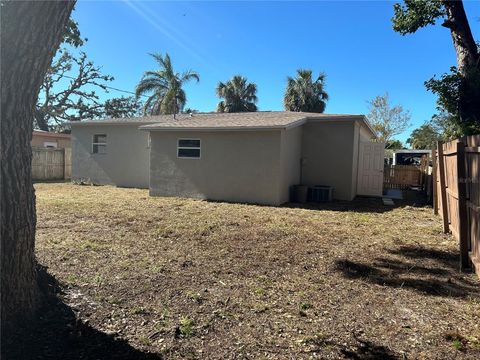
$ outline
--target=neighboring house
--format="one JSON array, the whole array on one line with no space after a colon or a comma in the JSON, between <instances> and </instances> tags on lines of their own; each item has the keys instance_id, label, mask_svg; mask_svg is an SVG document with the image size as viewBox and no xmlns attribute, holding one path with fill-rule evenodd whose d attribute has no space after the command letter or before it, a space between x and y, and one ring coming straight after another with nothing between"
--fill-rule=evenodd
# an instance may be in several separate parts
<instances>
[{"instance_id":1,"label":"neighboring house","mask_svg":"<svg viewBox=\"0 0 480 360\"><path fill-rule=\"evenodd\" d=\"M94 183L131 187L149 188L152 196L175 196L237 202L243 202L276 205L289 201L289 187L296 184L333 186L335 199L351 200L357 195L382 196L384 148L383 144L370 142L375 136L365 117L361 115L333 115L310 113L282 112L257 112L253 113L214 113L189 116L156 116L132 119L112 119L100 121L85 121L72 124L73 155L72 166L72 178L89 180Z\"/></svg>"},{"instance_id":2,"label":"neighboring house","mask_svg":"<svg viewBox=\"0 0 480 360\"><path fill-rule=\"evenodd\" d=\"M31 147L50 148L71 148L71 134L65 134L55 133L39 130L34 130L32 136Z\"/></svg>"}]
</instances>

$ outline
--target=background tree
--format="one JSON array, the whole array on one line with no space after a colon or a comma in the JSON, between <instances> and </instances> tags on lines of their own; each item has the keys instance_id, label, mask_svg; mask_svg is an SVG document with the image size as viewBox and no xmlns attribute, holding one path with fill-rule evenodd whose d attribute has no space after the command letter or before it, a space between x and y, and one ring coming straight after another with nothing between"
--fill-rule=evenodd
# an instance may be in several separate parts
<instances>
[{"instance_id":1,"label":"background tree","mask_svg":"<svg viewBox=\"0 0 480 360\"><path fill-rule=\"evenodd\" d=\"M185 108L183 111L183 113L188 114L195 114L199 113L199 110L190 108Z\"/></svg>"},{"instance_id":2,"label":"background tree","mask_svg":"<svg viewBox=\"0 0 480 360\"><path fill-rule=\"evenodd\" d=\"M433 116L433 120L436 124L439 120L444 122L441 128L445 127L445 137L451 139L460 137L464 135L476 134L480 133L480 122L475 121L470 118L464 121L461 120L459 108L460 98L460 89L462 78L456 67L451 67L450 73L444 73L439 78L433 77L429 80L425 82L427 89L437 95L437 109L440 113Z\"/></svg>"},{"instance_id":3,"label":"background tree","mask_svg":"<svg viewBox=\"0 0 480 360\"><path fill-rule=\"evenodd\" d=\"M186 94L182 87L187 82L191 80L200 81L199 74L191 70L186 71L182 73L175 72L171 62L171 59L167 52L164 57L160 54L151 54L159 65L159 69L155 71L146 71L136 88L136 94L137 98L142 95L150 94L144 105L144 113L149 115L170 114L174 114L180 113L187 101Z\"/></svg>"},{"instance_id":4,"label":"background tree","mask_svg":"<svg viewBox=\"0 0 480 360\"><path fill-rule=\"evenodd\" d=\"M64 48L57 53L56 58L48 70L46 75L43 80L35 113L35 125L42 130L47 131L61 128L65 122L74 121L80 121L87 118L96 118L104 116L104 106L95 90L98 89L108 92L106 82L114 80L112 76L102 74L99 67L87 59L87 55L81 51L78 56L74 56L68 49Z\"/></svg>"},{"instance_id":5,"label":"background tree","mask_svg":"<svg viewBox=\"0 0 480 360\"><path fill-rule=\"evenodd\" d=\"M407 139L407 143L414 149L432 149L436 147L436 143L442 138L437 128L432 123L428 122L418 128L412 131L411 136Z\"/></svg>"},{"instance_id":6,"label":"background tree","mask_svg":"<svg viewBox=\"0 0 480 360\"><path fill-rule=\"evenodd\" d=\"M77 23L70 17L67 24L62 43L62 47L58 50L53 62L49 67L42 84L36 108L34 126L44 131L55 130L59 131L63 129L64 123L70 121L77 121L87 118L96 118L104 116L104 105L100 101L95 90L107 91L106 83L112 81L113 77L101 73L100 68L89 61L85 52L76 50L81 48L88 39L82 37Z\"/></svg>"},{"instance_id":7,"label":"background tree","mask_svg":"<svg viewBox=\"0 0 480 360\"><path fill-rule=\"evenodd\" d=\"M255 83L249 83L247 78L237 75L230 80L224 83L223 82L219 82L216 89L216 93L219 98L223 98L225 100L220 101L217 106L217 112L225 112L229 113L242 112L253 112L257 111L256 101L258 100L256 95L257 87Z\"/></svg>"},{"instance_id":8,"label":"background tree","mask_svg":"<svg viewBox=\"0 0 480 360\"><path fill-rule=\"evenodd\" d=\"M420 28L430 25L434 25L438 20L442 21L442 25L450 30L451 35L457 58L457 68L452 68L450 74L445 74L439 79L433 78L426 82L427 88L439 96L439 104L440 110L447 111L452 115L451 120L457 122L462 132L468 134L480 132L480 81L480 58L479 51L472 34L462 1L432 0L417 1L413 0L405 0L403 4L394 4L394 16L392 20L394 30L403 35L416 32Z\"/></svg>"},{"instance_id":9,"label":"background tree","mask_svg":"<svg viewBox=\"0 0 480 360\"><path fill-rule=\"evenodd\" d=\"M385 146L385 158L394 160L393 159L394 152L398 150L403 149L403 145L402 142L396 139L394 139L386 141Z\"/></svg>"},{"instance_id":10,"label":"background tree","mask_svg":"<svg viewBox=\"0 0 480 360\"><path fill-rule=\"evenodd\" d=\"M317 79L313 80L311 70L307 70L299 69L295 78L289 77L287 79L287 86L284 97L284 106L287 111L324 113L326 106L326 102L328 99L328 94L324 91L326 75L322 73L319 75Z\"/></svg>"},{"instance_id":11,"label":"background tree","mask_svg":"<svg viewBox=\"0 0 480 360\"><path fill-rule=\"evenodd\" d=\"M394 151L403 149L403 145L401 141L396 139L392 140L390 140L386 142L385 147L385 149L392 150Z\"/></svg>"},{"instance_id":12,"label":"background tree","mask_svg":"<svg viewBox=\"0 0 480 360\"><path fill-rule=\"evenodd\" d=\"M143 104L136 98L132 96L128 97L124 97L120 97L109 99L105 102L103 112L104 110L104 116L108 118L125 118L141 116L142 112Z\"/></svg>"},{"instance_id":13,"label":"background tree","mask_svg":"<svg viewBox=\"0 0 480 360\"><path fill-rule=\"evenodd\" d=\"M384 95L375 97L373 100L367 101L369 109L369 113L367 117L378 138L377 141L387 143L392 140L394 136L398 135L405 131L410 125L410 121L411 117L409 112L403 109L402 105L391 106L388 93Z\"/></svg>"},{"instance_id":14,"label":"background tree","mask_svg":"<svg viewBox=\"0 0 480 360\"><path fill-rule=\"evenodd\" d=\"M459 138L464 135L464 132L460 126L458 121L456 117L449 113L445 111L441 111L437 114L433 115L431 122L434 127L437 128L439 133L444 141L448 141Z\"/></svg>"},{"instance_id":15,"label":"background tree","mask_svg":"<svg viewBox=\"0 0 480 360\"><path fill-rule=\"evenodd\" d=\"M31 140L35 105L41 84L54 55L60 43L71 12L74 5L74 1L50 1L40 2L2 1L0 12L0 24L2 37L0 70L1 86L1 160L0 195L1 269L1 305L2 337L8 333L10 327L19 327L22 319L30 319L39 303L36 278L34 250L36 217L35 206L35 198L31 174Z\"/></svg>"}]
</instances>

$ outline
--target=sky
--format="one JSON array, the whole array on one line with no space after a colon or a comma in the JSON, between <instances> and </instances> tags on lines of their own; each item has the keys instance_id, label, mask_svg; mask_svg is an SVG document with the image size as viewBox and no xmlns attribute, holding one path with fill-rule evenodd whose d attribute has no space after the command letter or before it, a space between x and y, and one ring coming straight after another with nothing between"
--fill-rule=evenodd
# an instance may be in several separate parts
<instances>
[{"instance_id":1,"label":"sky","mask_svg":"<svg viewBox=\"0 0 480 360\"><path fill-rule=\"evenodd\" d=\"M449 31L438 24L421 29L414 34L402 36L392 30L393 2L375 1L258 2L251 1L237 2L169 2L124 0L120 1L78 1L73 17L78 22L82 37L89 38L83 49L94 63L102 67L103 73L115 76L111 86L133 92L144 71L156 69L156 63L149 53L169 53L176 71L192 69L200 73L200 82L186 85L187 107L203 111L214 111L219 100L215 94L215 88L219 81L225 81L238 73L256 83L259 110L283 110L282 102L287 76L294 76L298 68L312 69L316 75L322 71L327 75L326 90L330 97L325 113L365 114L369 111L367 101L388 91L392 105L400 104L412 114L412 126L397 138L405 142L412 130L431 118L436 111L435 96L425 89L424 81L448 71L457 62ZM480 39L480 2L466 0L465 7L475 39ZM126 95L112 91L103 98Z\"/></svg>"}]
</instances>

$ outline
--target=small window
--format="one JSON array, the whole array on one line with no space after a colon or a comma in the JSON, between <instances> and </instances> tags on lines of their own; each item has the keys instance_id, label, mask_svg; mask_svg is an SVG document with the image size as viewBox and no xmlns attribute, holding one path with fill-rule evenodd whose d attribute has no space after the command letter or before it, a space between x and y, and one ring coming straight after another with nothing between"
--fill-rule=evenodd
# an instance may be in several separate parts
<instances>
[{"instance_id":1,"label":"small window","mask_svg":"<svg viewBox=\"0 0 480 360\"><path fill-rule=\"evenodd\" d=\"M107 138L106 134L95 134L93 137L92 149L92 153L97 154L106 154Z\"/></svg>"},{"instance_id":2,"label":"small window","mask_svg":"<svg viewBox=\"0 0 480 360\"><path fill-rule=\"evenodd\" d=\"M198 139L179 139L178 142L177 152L177 156L180 158L184 158L199 159L201 154L201 147L200 140Z\"/></svg>"},{"instance_id":3,"label":"small window","mask_svg":"<svg viewBox=\"0 0 480 360\"><path fill-rule=\"evenodd\" d=\"M57 142L44 142L43 144L45 148L57 148Z\"/></svg>"}]
</instances>

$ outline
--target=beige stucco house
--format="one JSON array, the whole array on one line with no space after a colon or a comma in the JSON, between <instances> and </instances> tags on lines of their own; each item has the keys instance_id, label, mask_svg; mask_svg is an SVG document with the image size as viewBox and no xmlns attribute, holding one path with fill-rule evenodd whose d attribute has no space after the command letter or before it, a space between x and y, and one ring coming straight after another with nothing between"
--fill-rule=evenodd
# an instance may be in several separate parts
<instances>
[{"instance_id":1,"label":"beige stucco house","mask_svg":"<svg viewBox=\"0 0 480 360\"><path fill-rule=\"evenodd\" d=\"M375 136L364 115L336 115L288 112L257 112L228 114L212 113L176 116L159 116L131 119L115 119L100 121L89 121L72 124L73 158L72 179L87 179L95 183L122 186L148 188L152 196L176 196L225 201L278 205L289 201L289 188L296 184L333 186L335 199L350 200L357 195L381 195L383 176L379 173L383 166L383 145L370 142Z\"/></svg>"},{"instance_id":2,"label":"beige stucco house","mask_svg":"<svg viewBox=\"0 0 480 360\"><path fill-rule=\"evenodd\" d=\"M71 135L69 134L54 133L40 130L34 130L32 134L31 146L38 148L63 148L63 149L67 148L71 148Z\"/></svg>"}]
</instances>

